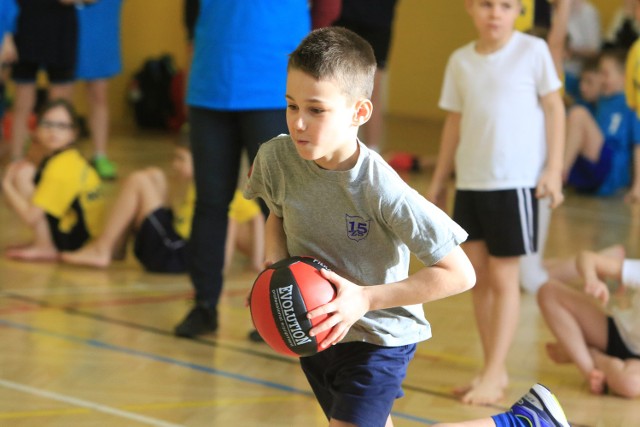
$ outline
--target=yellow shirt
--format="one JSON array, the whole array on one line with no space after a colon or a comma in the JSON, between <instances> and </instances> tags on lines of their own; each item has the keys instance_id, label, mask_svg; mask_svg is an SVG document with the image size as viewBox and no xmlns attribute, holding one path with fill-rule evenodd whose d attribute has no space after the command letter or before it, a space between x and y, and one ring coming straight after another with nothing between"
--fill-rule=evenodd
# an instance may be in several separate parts
<instances>
[{"instance_id":1,"label":"yellow shirt","mask_svg":"<svg viewBox=\"0 0 640 427\"><path fill-rule=\"evenodd\" d=\"M187 190L184 198L180 204L175 207L174 212L174 221L173 225L175 230L183 239L188 240L190 236L196 198L195 185L191 182Z\"/></svg>"},{"instance_id":2,"label":"yellow shirt","mask_svg":"<svg viewBox=\"0 0 640 427\"><path fill-rule=\"evenodd\" d=\"M78 223L81 218L83 219L90 237L98 235L102 226L104 210L104 199L101 186L101 181L97 173L81 155L76 149L70 148L53 155L42 164L38 172L38 176L32 202L58 221L58 230L62 233L69 233Z\"/></svg>"},{"instance_id":3,"label":"yellow shirt","mask_svg":"<svg viewBox=\"0 0 640 427\"><path fill-rule=\"evenodd\" d=\"M190 184L183 201L174 209L174 227L177 233L184 239L188 239L190 235L196 197L195 185ZM249 221L257 215L261 213L260 206L253 200L248 200L244 198L240 190L236 190L232 201L229 208L229 218L233 219L239 223L243 223Z\"/></svg>"},{"instance_id":4,"label":"yellow shirt","mask_svg":"<svg viewBox=\"0 0 640 427\"><path fill-rule=\"evenodd\" d=\"M256 201L245 199L240 190L236 190L229 209L229 217L239 223L243 223L253 219L257 215L261 213L260 207Z\"/></svg>"},{"instance_id":5,"label":"yellow shirt","mask_svg":"<svg viewBox=\"0 0 640 427\"><path fill-rule=\"evenodd\" d=\"M626 67L626 77L625 92L627 103L631 109L640 115L640 38L631 47L627 56Z\"/></svg>"}]
</instances>

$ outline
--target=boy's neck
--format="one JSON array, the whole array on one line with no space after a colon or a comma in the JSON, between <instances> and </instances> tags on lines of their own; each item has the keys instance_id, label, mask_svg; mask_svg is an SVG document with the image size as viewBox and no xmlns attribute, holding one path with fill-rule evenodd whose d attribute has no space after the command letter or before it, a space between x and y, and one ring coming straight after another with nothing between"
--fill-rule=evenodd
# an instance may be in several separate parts
<instances>
[{"instance_id":1,"label":"boy's neck","mask_svg":"<svg viewBox=\"0 0 640 427\"><path fill-rule=\"evenodd\" d=\"M475 44L475 49L477 53L485 55L491 54L496 52L503 48L511 39L515 31L511 31L508 35L503 38L499 40L488 40L478 39Z\"/></svg>"}]
</instances>

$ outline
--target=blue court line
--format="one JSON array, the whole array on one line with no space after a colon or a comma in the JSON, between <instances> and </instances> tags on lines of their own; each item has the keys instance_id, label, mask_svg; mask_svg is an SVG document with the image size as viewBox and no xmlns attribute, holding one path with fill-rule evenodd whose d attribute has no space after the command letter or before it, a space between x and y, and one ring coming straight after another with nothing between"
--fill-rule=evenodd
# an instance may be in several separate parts
<instances>
[{"instance_id":1,"label":"blue court line","mask_svg":"<svg viewBox=\"0 0 640 427\"><path fill-rule=\"evenodd\" d=\"M233 373L206 366L183 361L169 357L128 348L107 343L102 341L91 339L87 339L51 331L3 319L0 319L0 324L9 327L29 332L52 337L105 350L109 350L120 353L140 357L154 361L165 363L189 369L238 381L249 383L283 391L299 394L312 397L313 393L305 390L273 382ZM392 416L428 425L439 423L437 421L404 413L392 412Z\"/></svg>"}]
</instances>

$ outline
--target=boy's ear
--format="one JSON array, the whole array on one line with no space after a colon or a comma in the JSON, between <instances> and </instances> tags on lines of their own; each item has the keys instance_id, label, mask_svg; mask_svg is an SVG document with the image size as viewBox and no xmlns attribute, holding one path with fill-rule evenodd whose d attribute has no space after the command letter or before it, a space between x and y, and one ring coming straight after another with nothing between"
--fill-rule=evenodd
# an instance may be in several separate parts
<instances>
[{"instance_id":1,"label":"boy's ear","mask_svg":"<svg viewBox=\"0 0 640 427\"><path fill-rule=\"evenodd\" d=\"M354 109L354 113L352 121L353 125L360 126L366 123L370 119L373 109L372 102L368 99L364 98L356 101Z\"/></svg>"}]
</instances>

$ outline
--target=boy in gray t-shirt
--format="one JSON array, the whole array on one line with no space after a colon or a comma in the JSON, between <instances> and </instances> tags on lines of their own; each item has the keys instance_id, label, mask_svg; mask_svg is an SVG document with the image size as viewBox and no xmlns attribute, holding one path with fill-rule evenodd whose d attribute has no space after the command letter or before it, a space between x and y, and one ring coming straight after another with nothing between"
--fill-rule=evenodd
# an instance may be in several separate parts
<instances>
[{"instance_id":1,"label":"boy in gray t-shirt","mask_svg":"<svg viewBox=\"0 0 640 427\"><path fill-rule=\"evenodd\" d=\"M266 263L272 263L292 255L313 256L333 269L323 274L336 286L338 293L335 300L308 313L310 318L326 313L331 316L312 330L312 334L332 329L321 345L325 350L313 356L301 358L302 367L330 422L383 427L388 420L394 400L402 395L401 384L417 342L428 339L431 334L421 304L464 291L474 285L474 271L459 246L467 234L445 214L414 191L374 152L357 140L358 128L369 119L372 109L370 97L376 64L371 48L362 38L343 28L326 28L311 33L290 56L286 92L288 125L291 136L281 136L263 144L256 158L245 191L247 198L261 197L272 211L266 223ZM427 266L412 275L408 275L411 251Z\"/></svg>"},{"instance_id":2,"label":"boy in gray t-shirt","mask_svg":"<svg viewBox=\"0 0 640 427\"><path fill-rule=\"evenodd\" d=\"M271 210L266 226L266 262L270 264L289 256L302 255L316 257L334 270L321 273L338 288L335 300L308 313L309 319L326 313L331 316L311 330L311 335L330 330L318 354L300 359L302 368L331 426L393 426L390 415L394 400L402 395L401 384L418 342L430 338L430 327L424 316L421 304L467 290L473 286L475 275L470 263L459 246L467 234L441 211L408 186L376 153L357 140L358 128L369 119L372 108L370 98L376 64L371 47L356 34L343 28L333 27L313 31L290 56L286 92L289 136L283 135L263 144L258 153L244 195L263 198ZM473 425L517 425L518 419L525 418L543 427L568 426L561 408L551 393L541 385L536 385L504 414L478 421ZM409 276L409 255L412 251L426 266Z\"/></svg>"}]
</instances>

